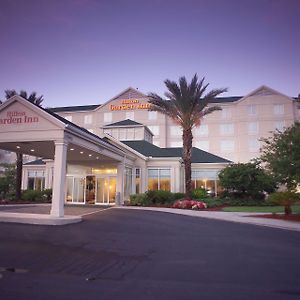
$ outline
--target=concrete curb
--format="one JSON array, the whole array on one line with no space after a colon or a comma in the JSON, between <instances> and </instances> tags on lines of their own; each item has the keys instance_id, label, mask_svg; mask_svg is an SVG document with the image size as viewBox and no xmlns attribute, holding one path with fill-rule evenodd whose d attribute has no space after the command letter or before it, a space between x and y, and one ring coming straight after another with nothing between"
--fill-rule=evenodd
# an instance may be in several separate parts
<instances>
[{"instance_id":1,"label":"concrete curb","mask_svg":"<svg viewBox=\"0 0 300 300\"><path fill-rule=\"evenodd\" d=\"M44 225L64 225L76 223L83 221L81 216L70 216L66 215L63 217L54 217L49 215L41 214L20 213L6 212L0 212L0 222L17 223L27 224Z\"/></svg>"},{"instance_id":2,"label":"concrete curb","mask_svg":"<svg viewBox=\"0 0 300 300\"><path fill-rule=\"evenodd\" d=\"M177 214L194 217L198 217L211 219L225 221L240 223L250 224L260 226L270 227L274 228L287 230L296 231L300 232L300 223L296 222L288 221L281 220L251 217L251 214L256 215L263 214L267 213L243 213L237 212L205 211L188 210L180 209L166 208L144 207L125 206L121 207L114 207L120 209L129 209L142 210L155 211L167 213Z\"/></svg>"}]
</instances>

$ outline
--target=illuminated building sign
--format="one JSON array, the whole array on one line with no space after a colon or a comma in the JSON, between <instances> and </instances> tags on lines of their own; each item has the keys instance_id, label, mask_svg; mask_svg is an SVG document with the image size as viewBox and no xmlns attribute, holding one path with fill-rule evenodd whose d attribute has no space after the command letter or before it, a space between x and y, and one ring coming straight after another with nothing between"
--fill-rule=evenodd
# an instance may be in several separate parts
<instances>
[{"instance_id":1,"label":"illuminated building sign","mask_svg":"<svg viewBox=\"0 0 300 300\"><path fill-rule=\"evenodd\" d=\"M15 124L34 123L39 122L39 118L37 117L28 116L27 117L26 112L11 111L8 111L6 115L6 118L0 118L0 124L3 125Z\"/></svg>"},{"instance_id":2,"label":"illuminated building sign","mask_svg":"<svg viewBox=\"0 0 300 300\"><path fill-rule=\"evenodd\" d=\"M127 99L122 101L120 105L110 105L110 109L113 111L118 110L127 110L144 109L148 109L150 108L150 104L148 103L140 103L140 101L136 99Z\"/></svg>"}]
</instances>

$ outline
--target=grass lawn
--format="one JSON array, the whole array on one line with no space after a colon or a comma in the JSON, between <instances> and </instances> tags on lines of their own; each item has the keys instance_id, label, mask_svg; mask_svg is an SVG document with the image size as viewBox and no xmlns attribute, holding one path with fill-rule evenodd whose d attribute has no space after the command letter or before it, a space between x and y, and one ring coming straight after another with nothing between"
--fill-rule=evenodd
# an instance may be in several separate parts
<instances>
[{"instance_id":1,"label":"grass lawn","mask_svg":"<svg viewBox=\"0 0 300 300\"><path fill-rule=\"evenodd\" d=\"M235 207L226 207L222 209L223 211L228 212L256 212L275 213L283 213L284 211L284 207L282 206L237 206ZM297 205L293 205L292 208L292 212L295 213L300 213L300 206L299 204Z\"/></svg>"}]
</instances>

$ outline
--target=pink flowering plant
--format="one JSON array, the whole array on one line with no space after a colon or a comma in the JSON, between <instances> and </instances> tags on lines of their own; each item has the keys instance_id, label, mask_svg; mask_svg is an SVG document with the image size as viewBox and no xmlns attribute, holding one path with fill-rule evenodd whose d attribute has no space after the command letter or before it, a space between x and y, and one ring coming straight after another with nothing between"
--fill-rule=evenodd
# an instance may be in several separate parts
<instances>
[{"instance_id":1,"label":"pink flowering plant","mask_svg":"<svg viewBox=\"0 0 300 300\"><path fill-rule=\"evenodd\" d=\"M191 209L196 210L203 209L207 208L207 204L205 202L193 200L177 200L173 205L172 207L174 208L187 209Z\"/></svg>"}]
</instances>

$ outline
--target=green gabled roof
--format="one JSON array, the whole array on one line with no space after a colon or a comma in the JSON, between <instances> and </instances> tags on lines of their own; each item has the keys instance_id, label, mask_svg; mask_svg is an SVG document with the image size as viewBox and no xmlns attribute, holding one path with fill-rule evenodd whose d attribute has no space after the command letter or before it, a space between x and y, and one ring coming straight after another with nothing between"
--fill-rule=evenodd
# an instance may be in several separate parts
<instances>
[{"instance_id":1,"label":"green gabled roof","mask_svg":"<svg viewBox=\"0 0 300 300\"><path fill-rule=\"evenodd\" d=\"M147 157L182 157L183 148L180 147L176 148L161 148L154 145L148 142L143 140L137 141L123 141L121 142ZM192 151L192 163L230 163L231 161L202 150L193 146Z\"/></svg>"},{"instance_id":2,"label":"green gabled roof","mask_svg":"<svg viewBox=\"0 0 300 300\"><path fill-rule=\"evenodd\" d=\"M38 159L38 160L31 161L24 164L25 165L45 165L46 164L42 159Z\"/></svg>"},{"instance_id":3,"label":"green gabled roof","mask_svg":"<svg viewBox=\"0 0 300 300\"><path fill-rule=\"evenodd\" d=\"M129 119L127 119L125 120L113 123L106 125L105 126L105 127L109 127L126 126L145 126L142 124Z\"/></svg>"},{"instance_id":4,"label":"green gabled roof","mask_svg":"<svg viewBox=\"0 0 300 300\"><path fill-rule=\"evenodd\" d=\"M131 141L121 141L121 142L140 153L145 156L148 157L152 156L153 157L173 157L172 153L167 150L168 149L158 147L144 140L135 140Z\"/></svg>"},{"instance_id":5,"label":"green gabled roof","mask_svg":"<svg viewBox=\"0 0 300 300\"><path fill-rule=\"evenodd\" d=\"M194 163L230 163L231 161L221 157L205 151L195 147L193 147L192 150L192 158L191 162ZM172 153L173 153L173 155L177 157L180 156L181 158L183 150L182 146L177 148L164 148L166 149Z\"/></svg>"},{"instance_id":6,"label":"green gabled roof","mask_svg":"<svg viewBox=\"0 0 300 300\"><path fill-rule=\"evenodd\" d=\"M61 107L49 108L47 109L53 112L67 112L84 111L89 111L94 110L100 106L102 105L86 105L82 106L73 106Z\"/></svg>"}]
</instances>

